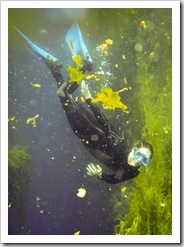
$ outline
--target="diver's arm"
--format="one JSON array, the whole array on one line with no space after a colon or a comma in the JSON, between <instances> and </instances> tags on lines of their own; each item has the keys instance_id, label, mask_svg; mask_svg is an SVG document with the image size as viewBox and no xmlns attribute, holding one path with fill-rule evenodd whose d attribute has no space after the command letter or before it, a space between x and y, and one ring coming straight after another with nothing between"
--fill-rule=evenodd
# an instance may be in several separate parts
<instances>
[{"instance_id":1,"label":"diver's arm","mask_svg":"<svg viewBox=\"0 0 184 247\"><path fill-rule=\"evenodd\" d=\"M95 166L93 163L92 163L88 164L88 165L86 169L87 169L87 173L89 176L93 176L99 178L101 180L103 180L108 183L114 184L122 182L123 181L119 178L117 178L116 174L110 175L106 175L102 173L102 168L98 165Z\"/></svg>"},{"instance_id":2,"label":"diver's arm","mask_svg":"<svg viewBox=\"0 0 184 247\"><path fill-rule=\"evenodd\" d=\"M105 174L102 172L102 168L99 165L95 166L94 164L90 163L87 167L87 174L90 176L94 176L108 183L115 184L119 183L123 181L131 179L135 177L140 173L139 169L135 167L131 167L131 168L126 170L126 173L123 169L119 169L115 174L109 175Z\"/></svg>"},{"instance_id":3,"label":"diver's arm","mask_svg":"<svg viewBox=\"0 0 184 247\"><path fill-rule=\"evenodd\" d=\"M123 180L116 177L116 174L111 175L107 175L102 173L102 175L100 179L108 183L112 184L116 184L122 182Z\"/></svg>"}]
</instances>

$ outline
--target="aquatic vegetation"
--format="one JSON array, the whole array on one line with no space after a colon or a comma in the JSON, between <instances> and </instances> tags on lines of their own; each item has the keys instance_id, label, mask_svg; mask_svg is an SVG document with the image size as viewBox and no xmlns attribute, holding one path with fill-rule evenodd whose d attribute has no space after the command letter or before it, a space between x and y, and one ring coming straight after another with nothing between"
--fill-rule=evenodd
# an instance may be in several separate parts
<instances>
[{"instance_id":1,"label":"aquatic vegetation","mask_svg":"<svg viewBox=\"0 0 184 247\"><path fill-rule=\"evenodd\" d=\"M81 70L83 64L82 63L82 59L80 55L76 56L77 55L73 55L72 58L76 65L76 67L69 66L68 68L69 76L69 82L73 82L80 83L85 76Z\"/></svg>"},{"instance_id":2,"label":"aquatic vegetation","mask_svg":"<svg viewBox=\"0 0 184 247\"><path fill-rule=\"evenodd\" d=\"M77 68L79 69L82 68L83 64L82 59L80 55L76 56L77 55L73 55L72 58L75 63Z\"/></svg>"},{"instance_id":3,"label":"aquatic vegetation","mask_svg":"<svg viewBox=\"0 0 184 247\"><path fill-rule=\"evenodd\" d=\"M75 82L79 84L82 82L82 79L86 79L89 80L94 78L97 81L101 80L95 76L97 75L91 74L93 75L85 74L83 73L81 69L83 65L82 59L80 55L76 56L77 55L73 55L72 58L75 63L76 67L70 66L68 67L69 77L69 82Z\"/></svg>"},{"instance_id":4,"label":"aquatic vegetation","mask_svg":"<svg viewBox=\"0 0 184 247\"><path fill-rule=\"evenodd\" d=\"M72 82L81 83L82 79L86 78L85 77L85 76L82 71L81 71L77 68L75 68L71 66L68 67L69 76L70 80L69 78L69 82Z\"/></svg>"},{"instance_id":5,"label":"aquatic vegetation","mask_svg":"<svg viewBox=\"0 0 184 247\"><path fill-rule=\"evenodd\" d=\"M37 124L36 125L36 120L39 116L39 114L35 115L35 117L29 118L26 120L26 124L32 124L34 128L35 128Z\"/></svg>"},{"instance_id":6,"label":"aquatic vegetation","mask_svg":"<svg viewBox=\"0 0 184 247\"><path fill-rule=\"evenodd\" d=\"M31 158L31 157L27 152L26 147L24 147L16 145L17 146L14 146L10 148L9 147L8 154L8 166L12 168L13 169L17 169L21 168L22 169L26 169L26 166L28 162Z\"/></svg>"},{"instance_id":7,"label":"aquatic vegetation","mask_svg":"<svg viewBox=\"0 0 184 247\"><path fill-rule=\"evenodd\" d=\"M163 13L167 14L167 18L164 19L167 29L160 24L154 33L148 32L149 24L147 28L140 26L138 27L137 40L142 46L141 50L137 50L136 56L137 72L137 83L135 99L139 99L136 102L136 108L132 111L138 111L141 116L136 115L136 119L141 119L139 127L142 131L141 138L151 143L154 149L154 153L152 163L147 167L142 168L139 176L133 180L134 186L127 196L128 212L123 212L115 218L119 221L115 228L115 233L125 235L168 235L172 234L172 162L172 120L171 116L172 112L172 99L171 46L171 41L169 37L171 37L171 12L169 10ZM115 202L123 204L122 198ZM156 54L161 54L159 58L155 59Z\"/></svg>"},{"instance_id":8,"label":"aquatic vegetation","mask_svg":"<svg viewBox=\"0 0 184 247\"><path fill-rule=\"evenodd\" d=\"M82 59L80 55L76 56L77 55L73 55L72 58L75 63L76 67L69 66L68 68L69 76L69 82L73 82L80 83L82 82L82 78L83 79L87 76L81 71L82 65L83 67Z\"/></svg>"},{"instance_id":9,"label":"aquatic vegetation","mask_svg":"<svg viewBox=\"0 0 184 247\"><path fill-rule=\"evenodd\" d=\"M104 109L115 110L113 109L119 108L124 112L126 112L128 108L125 104L121 102L121 98L119 94L119 93L129 89L125 88L116 92L114 92L111 88L103 87L102 87L100 92L97 93L97 97L96 98L92 98L92 102L101 102L103 106Z\"/></svg>"},{"instance_id":10,"label":"aquatic vegetation","mask_svg":"<svg viewBox=\"0 0 184 247\"><path fill-rule=\"evenodd\" d=\"M27 150L27 147L25 147L16 145L14 146L9 147L8 154L8 216L9 214L8 221L9 219L8 226L10 232L11 230L11 233L19 234L23 234L24 230L25 220L25 206L27 202L27 194L30 184L30 170L29 163L31 159L31 157Z\"/></svg>"}]
</instances>

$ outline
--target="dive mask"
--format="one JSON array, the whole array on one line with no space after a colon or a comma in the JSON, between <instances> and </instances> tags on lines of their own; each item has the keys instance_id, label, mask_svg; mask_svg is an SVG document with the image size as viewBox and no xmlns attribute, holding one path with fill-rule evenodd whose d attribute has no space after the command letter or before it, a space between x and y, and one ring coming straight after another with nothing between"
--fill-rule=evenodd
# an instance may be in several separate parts
<instances>
[{"instance_id":1,"label":"dive mask","mask_svg":"<svg viewBox=\"0 0 184 247\"><path fill-rule=\"evenodd\" d=\"M144 147L139 147L141 148L136 147L134 148L133 148L128 157L128 164L132 166L136 166L135 167L142 165L141 164L145 166L146 166L151 163L150 154L150 150Z\"/></svg>"}]
</instances>

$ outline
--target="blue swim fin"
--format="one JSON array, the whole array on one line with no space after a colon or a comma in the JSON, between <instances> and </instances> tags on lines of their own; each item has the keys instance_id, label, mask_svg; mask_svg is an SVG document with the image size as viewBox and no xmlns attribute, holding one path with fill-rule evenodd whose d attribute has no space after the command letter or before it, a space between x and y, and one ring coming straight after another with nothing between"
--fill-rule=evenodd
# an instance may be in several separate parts
<instances>
[{"instance_id":1,"label":"blue swim fin","mask_svg":"<svg viewBox=\"0 0 184 247\"><path fill-rule=\"evenodd\" d=\"M92 62L92 59L84 42L79 26L77 23L74 23L70 28L66 34L65 37L65 39L68 44L73 55L80 55L86 60L90 62Z\"/></svg>"},{"instance_id":2,"label":"blue swim fin","mask_svg":"<svg viewBox=\"0 0 184 247\"><path fill-rule=\"evenodd\" d=\"M54 62L58 59L56 58L47 52L42 49L36 45L30 40L18 29L14 26L14 27L21 35L27 42L31 47L33 50L33 54L37 57L41 59L42 58L48 59L52 59Z\"/></svg>"}]
</instances>

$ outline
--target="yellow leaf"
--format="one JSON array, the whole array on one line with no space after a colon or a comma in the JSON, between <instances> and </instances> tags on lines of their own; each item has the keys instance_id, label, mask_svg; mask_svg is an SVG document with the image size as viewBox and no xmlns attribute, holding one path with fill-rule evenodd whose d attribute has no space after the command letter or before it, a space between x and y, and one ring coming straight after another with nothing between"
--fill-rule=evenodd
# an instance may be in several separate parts
<instances>
[{"instance_id":1,"label":"yellow leaf","mask_svg":"<svg viewBox=\"0 0 184 247\"><path fill-rule=\"evenodd\" d=\"M128 108L125 104L121 102L121 97L120 99L119 93L129 89L125 88L124 89L117 91L119 92L114 92L111 88L103 87L102 87L100 92L97 93L97 97L96 98L92 98L92 102L101 102L104 109L115 110L113 109L119 108L124 112L126 112Z\"/></svg>"},{"instance_id":2,"label":"yellow leaf","mask_svg":"<svg viewBox=\"0 0 184 247\"><path fill-rule=\"evenodd\" d=\"M108 55L108 51L106 50L105 49L104 53L107 57Z\"/></svg>"},{"instance_id":3,"label":"yellow leaf","mask_svg":"<svg viewBox=\"0 0 184 247\"><path fill-rule=\"evenodd\" d=\"M8 118L8 122L11 121L13 121L16 117L17 116L12 116L14 117Z\"/></svg>"},{"instance_id":4,"label":"yellow leaf","mask_svg":"<svg viewBox=\"0 0 184 247\"><path fill-rule=\"evenodd\" d=\"M113 44L113 40L109 39L106 39L104 44L101 44L99 47L100 50L105 50L108 46ZM105 54L105 55L109 55L107 54L109 53Z\"/></svg>"},{"instance_id":5,"label":"yellow leaf","mask_svg":"<svg viewBox=\"0 0 184 247\"><path fill-rule=\"evenodd\" d=\"M80 234L80 230L76 232L75 231L74 235L79 235Z\"/></svg>"},{"instance_id":6,"label":"yellow leaf","mask_svg":"<svg viewBox=\"0 0 184 247\"><path fill-rule=\"evenodd\" d=\"M33 87L40 88L41 86L41 84L35 83L31 83L30 81L30 83Z\"/></svg>"},{"instance_id":7,"label":"yellow leaf","mask_svg":"<svg viewBox=\"0 0 184 247\"><path fill-rule=\"evenodd\" d=\"M113 40L110 39L106 39L105 42L107 45L112 45L113 44Z\"/></svg>"},{"instance_id":8,"label":"yellow leaf","mask_svg":"<svg viewBox=\"0 0 184 247\"><path fill-rule=\"evenodd\" d=\"M80 99L82 103L83 102L84 104L85 100L81 95Z\"/></svg>"},{"instance_id":9,"label":"yellow leaf","mask_svg":"<svg viewBox=\"0 0 184 247\"><path fill-rule=\"evenodd\" d=\"M142 21L140 22L140 26L142 26L145 30L147 27L147 26L145 22L146 21Z\"/></svg>"},{"instance_id":10,"label":"yellow leaf","mask_svg":"<svg viewBox=\"0 0 184 247\"><path fill-rule=\"evenodd\" d=\"M107 44L101 44L99 47L100 50L103 50L107 48Z\"/></svg>"},{"instance_id":11,"label":"yellow leaf","mask_svg":"<svg viewBox=\"0 0 184 247\"><path fill-rule=\"evenodd\" d=\"M125 192L127 189L128 188L125 187L121 188L121 192Z\"/></svg>"}]
</instances>

